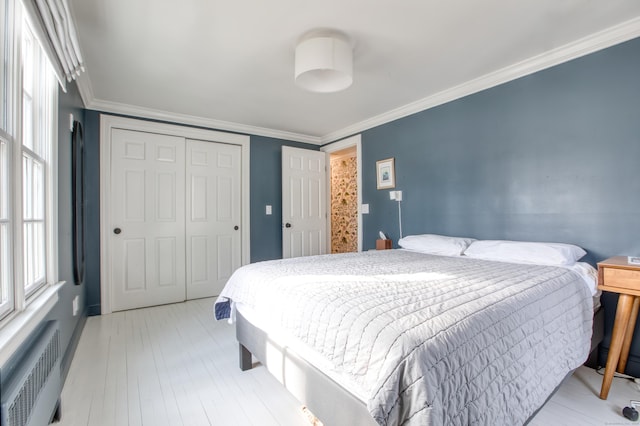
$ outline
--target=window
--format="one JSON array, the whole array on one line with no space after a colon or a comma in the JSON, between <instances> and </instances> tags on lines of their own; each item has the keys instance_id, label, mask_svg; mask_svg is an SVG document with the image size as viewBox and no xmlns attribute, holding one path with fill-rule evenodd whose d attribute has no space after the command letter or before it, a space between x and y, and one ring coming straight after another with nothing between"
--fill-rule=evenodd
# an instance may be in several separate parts
<instances>
[{"instance_id":1,"label":"window","mask_svg":"<svg viewBox=\"0 0 640 426\"><path fill-rule=\"evenodd\" d=\"M11 255L11 223L9 219L9 196L10 192L9 185L9 147L7 141L0 137L0 316L4 316L13 309L13 303Z\"/></svg>"},{"instance_id":2,"label":"window","mask_svg":"<svg viewBox=\"0 0 640 426\"><path fill-rule=\"evenodd\" d=\"M57 120L57 84L55 75L25 12L21 8L21 3L16 0L0 0L0 56L4 59L0 68L0 84L2 88L0 103L0 319L24 308L40 289L56 280L56 255L53 249L53 232L56 228L54 177L56 173L55 142L55 124Z\"/></svg>"},{"instance_id":3,"label":"window","mask_svg":"<svg viewBox=\"0 0 640 426\"><path fill-rule=\"evenodd\" d=\"M53 107L50 94L56 88L52 70L50 70L48 61L37 41L29 24L25 21L22 33L22 196L22 207L23 229L22 235L23 255L23 279L25 294L29 296L46 282L46 174L46 170L53 138L51 130L51 118Z\"/></svg>"},{"instance_id":4,"label":"window","mask_svg":"<svg viewBox=\"0 0 640 426\"><path fill-rule=\"evenodd\" d=\"M0 65L0 319L13 310L14 306L12 250L11 193L12 195L12 160L10 120L8 116L12 90L11 89L12 62L13 32L9 1L0 0L0 23L2 24L0 32L0 57L2 61Z\"/></svg>"},{"instance_id":5,"label":"window","mask_svg":"<svg viewBox=\"0 0 640 426\"><path fill-rule=\"evenodd\" d=\"M8 120L6 116L8 112L9 92L10 85L8 80L10 59L10 47L12 44L12 31L10 23L9 2L0 0L0 28L3 28L0 31L0 57L3 61L0 65L0 129L6 129Z\"/></svg>"}]
</instances>

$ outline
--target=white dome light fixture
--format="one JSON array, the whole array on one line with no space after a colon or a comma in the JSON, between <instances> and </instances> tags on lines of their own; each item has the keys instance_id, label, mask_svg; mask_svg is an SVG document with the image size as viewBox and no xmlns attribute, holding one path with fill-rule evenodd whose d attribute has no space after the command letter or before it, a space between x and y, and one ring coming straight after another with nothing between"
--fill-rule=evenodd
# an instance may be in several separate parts
<instances>
[{"instance_id":1,"label":"white dome light fixture","mask_svg":"<svg viewBox=\"0 0 640 426\"><path fill-rule=\"evenodd\" d=\"M328 93L340 91L349 87L353 81L353 54L349 38L339 31L321 29L308 32L300 38L295 50L295 81L297 85L306 90L321 93Z\"/></svg>"}]
</instances>

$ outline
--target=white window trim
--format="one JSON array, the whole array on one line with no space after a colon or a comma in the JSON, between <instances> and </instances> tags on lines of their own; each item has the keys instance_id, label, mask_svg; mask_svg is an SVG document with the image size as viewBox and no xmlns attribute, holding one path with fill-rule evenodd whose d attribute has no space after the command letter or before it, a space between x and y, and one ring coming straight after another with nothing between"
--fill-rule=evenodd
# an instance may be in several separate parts
<instances>
[{"instance_id":1,"label":"white window trim","mask_svg":"<svg viewBox=\"0 0 640 426\"><path fill-rule=\"evenodd\" d=\"M7 225L7 229L9 244L11 248L10 253L13 253L14 244L13 243L14 224L13 217L13 191L8 191L7 198L8 203L7 216L8 221ZM13 158L13 138L4 132L0 132L0 137L6 142L7 167L6 174L8 178L12 178L13 176L14 165L12 160ZM4 317L10 315L15 309L15 291L8 295L7 305L0 310L0 316ZM14 275L13 272L14 267L12 254L8 254L10 260L6 266L9 269L7 274L10 280L13 280ZM15 283L11 283L12 287L15 287Z\"/></svg>"},{"instance_id":2,"label":"white window trim","mask_svg":"<svg viewBox=\"0 0 640 426\"><path fill-rule=\"evenodd\" d=\"M49 226L46 226L47 276L47 285L53 285L58 282L59 277L58 236L59 221L58 218L58 119L58 90L54 90L51 94L50 104L53 112L51 118L50 129L53 140L49 154L49 160L46 168L47 180L45 199L45 214L49 221ZM51 164L55 165L55 171Z\"/></svg>"},{"instance_id":3,"label":"white window trim","mask_svg":"<svg viewBox=\"0 0 640 426\"><path fill-rule=\"evenodd\" d=\"M22 238L17 236L22 235L22 205L23 201L22 192L22 166L18 167L22 162L22 87L22 38L23 22L22 9L16 0L13 5L14 14L13 21L14 34L13 47L13 75L11 80L12 96L10 103L14 112L8 124L13 129L11 170L13 187L12 198L11 220L12 224L11 234L14 255L12 259L14 290L14 312L0 322L4 326L10 323L17 315L26 308L25 291L24 292L22 262L18 262L23 252Z\"/></svg>"}]
</instances>

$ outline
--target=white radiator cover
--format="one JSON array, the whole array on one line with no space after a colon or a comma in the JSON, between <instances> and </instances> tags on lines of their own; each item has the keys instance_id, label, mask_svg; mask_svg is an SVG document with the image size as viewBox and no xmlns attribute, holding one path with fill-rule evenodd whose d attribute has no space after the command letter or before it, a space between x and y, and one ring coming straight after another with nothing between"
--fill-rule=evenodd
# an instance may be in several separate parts
<instances>
[{"instance_id":1,"label":"white radiator cover","mask_svg":"<svg viewBox=\"0 0 640 426\"><path fill-rule=\"evenodd\" d=\"M56 409L62 386L60 374L60 361L61 355L59 326L57 321L49 321L37 335L30 347L9 378L2 387L0 425L5 426L28 426L45 425L49 423Z\"/></svg>"}]
</instances>

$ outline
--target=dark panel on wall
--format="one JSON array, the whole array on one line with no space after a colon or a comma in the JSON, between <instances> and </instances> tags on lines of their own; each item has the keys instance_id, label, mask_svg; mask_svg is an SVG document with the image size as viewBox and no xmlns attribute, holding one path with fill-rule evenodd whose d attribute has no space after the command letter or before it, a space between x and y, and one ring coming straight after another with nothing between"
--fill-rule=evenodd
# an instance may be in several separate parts
<instances>
[{"instance_id":1,"label":"dark panel on wall","mask_svg":"<svg viewBox=\"0 0 640 426\"><path fill-rule=\"evenodd\" d=\"M281 168L281 153L283 145L314 150L319 150L318 146L258 136L251 136L251 175L250 184L251 192L250 196L251 210L251 262L282 258L282 191ZM265 215L265 205L272 205L272 215Z\"/></svg>"},{"instance_id":2,"label":"dark panel on wall","mask_svg":"<svg viewBox=\"0 0 640 426\"><path fill-rule=\"evenodd\" d=\"M640 77L640 38L628 42L364 132L363 137L363 202L370 204L370 214L363 216L364 248L373 248L378 229L388 232L396 242L399 235L397 203L389 200L388 191L377 191L375 185L375 161L395 156L397 189L403 190L403 234L436 233L480 238L570 242L583 246L589 253L586 260L592 263L613 255L640 254ZM640 375L640 339L636 339L632 352L636 357L629 367L634 375ZM609 297L603 299L609 322L616 310Z\"/></svg>"}]
</instances>

